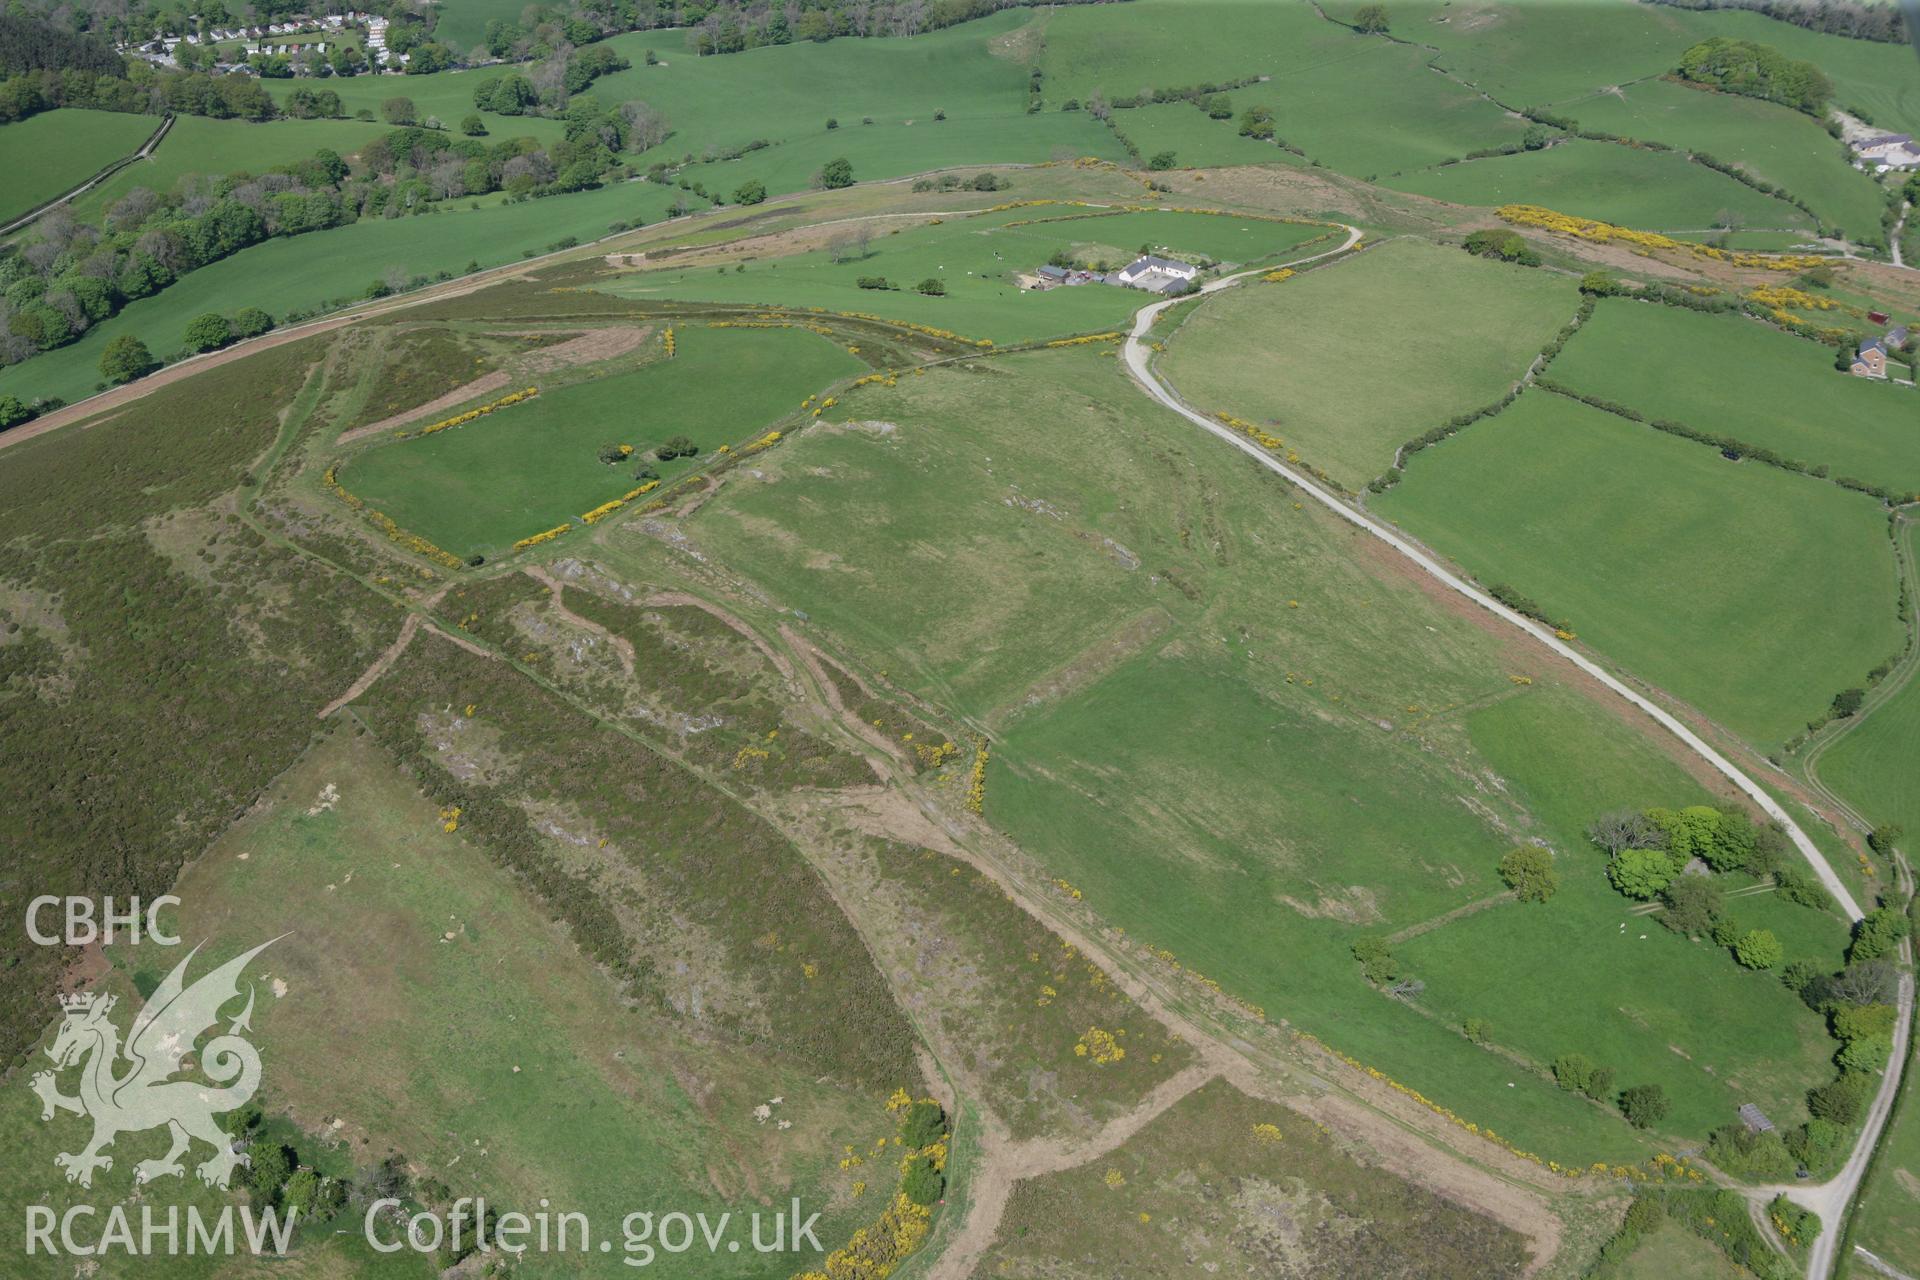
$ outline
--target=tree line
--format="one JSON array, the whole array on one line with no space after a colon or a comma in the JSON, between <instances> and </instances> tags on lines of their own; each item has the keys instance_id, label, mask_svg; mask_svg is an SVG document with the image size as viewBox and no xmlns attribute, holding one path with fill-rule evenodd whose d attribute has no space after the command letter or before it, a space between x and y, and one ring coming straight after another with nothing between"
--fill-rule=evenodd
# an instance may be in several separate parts
<instances>
[{"instance_id":1,"label":"tree line","mask_svg":"<svg viewBox=\"0 0 1920 1280\"><path fill-rule=\"evenodd\" d=\"M1715 37L1690 47L1681 57L1678 69L1683 79L1727 92L1760 98L1820 117L1833 92L1832 81L1812 62L1790 59L1769 46L1728 37Z\"/></svg>"},{"instance_id":2,"label":"tree line","mask_svg":"<svg viewBox=\"0 0 1920 1280\"><path fill-rule=\"evenodd\" d=\"M167 194L137 187L107 208L101 227L81 223L65 210L55 210L35 223L32 240L0 250L0 365L15 363L76 340L131 301L157 293L185 274L266 240L330 228L361 220L427 214L447 200L503 191L517 201L597 186L623 166L622 155L634 143L632 106L607 111L589 97L567 108L563 139L545 144L523 137L491 143L416 126L397 128L362 147L356 170L327 148L304 161L218 177L189 175ZM108 380L124 380L133 352L123 352Z\"/></svg>"},{"instance_id":3,"label":"tree line","mask_svg":"<svg viewBox=\"0 0 1920 1280\"><path fill-rule=\"evenodd\" d=\"M1863 4L1848 0L1651 0L1655 3L1695 11L1733 10L1753 12L1790 25L1821 33L1886 43L1906 43L1907 37L1901 8L1894 4Z\"/></svg>"}]
</instances>

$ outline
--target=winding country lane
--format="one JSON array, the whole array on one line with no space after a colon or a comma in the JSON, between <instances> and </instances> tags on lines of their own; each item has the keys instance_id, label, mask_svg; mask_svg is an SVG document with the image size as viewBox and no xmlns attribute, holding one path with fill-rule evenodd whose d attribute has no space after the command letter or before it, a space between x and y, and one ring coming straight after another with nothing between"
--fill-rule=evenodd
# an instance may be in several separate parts
<instances>
[{"instance_id":1,"label":"winding country lane","mask_svg":"<svg viewBox=\"0 0 1920 1280\"><path fill-rule=\"evenodd\" d=\"M1855 899L1816 846L1781 805L1757 783L1667 711L1558 638L1544 626L1499 603L1492 596L1441 565L1423 549L1237 433L1190 408L1157 378L1150 366L1150 348L1142 339L1160 313L1183 299L1173 298L1150 304L1138 312L1124 352L1128 371L1150 396L1194 424L1229 443L1285 478L1327 509L1386 543L1428 576L1519 629L1650 716L1752 800L1768 816L1779 822L1851 921L1864 916ZM1293 263L1297 268L1350 250L1362 238L1359 229L1343 224L1349 235L1340 247ZM1200 291L1203 296L1231 286L1255 272L1246 271L1208 283Z\"/></svg>"},{"instance_id":2,"label":"winding country lane","mask_svg":"<svg viewBox=\"0 0 1920 1280\"><path fill-rule=\"evenodd\" d=\"M1279 460L1253 442L1191 408L1158 378L1151 367L1151 349L1143 338L1161 313L1182 299L1162 299L1139 310L1124 349L1128 371L1143 390L1155 400L1279 474L1335 515L1381 540L1432 579L1517 628L1652 718L1783 826L1792 841L1850 920L1862 919L1862 909L1815 844L1777 801L1760 785L1670 713L1561 640L1544 626L1505 606L1441 564L1418 545ZM1808 1280L1825 1280L1832 1272L1841 1225L1891 1111L1899 1080L1898 1070L1888 1070L1861 1135L1840 1174L1824 1183L1748 1189L1749 1197L1781 1193L1821 1215L1826 1228L1809 1254ZM1903 974L1893 1063L1903 1062L1913 1019L1914 987L1912 977ZM1348 237L1339 248L1292 263L1297 267L1348 252L1362 239L1358 228L1346 226ZM1234 285L1255 272L1245 271L1208 283L1200 292L1208 295Z\"/></svg>"}]
</instances>

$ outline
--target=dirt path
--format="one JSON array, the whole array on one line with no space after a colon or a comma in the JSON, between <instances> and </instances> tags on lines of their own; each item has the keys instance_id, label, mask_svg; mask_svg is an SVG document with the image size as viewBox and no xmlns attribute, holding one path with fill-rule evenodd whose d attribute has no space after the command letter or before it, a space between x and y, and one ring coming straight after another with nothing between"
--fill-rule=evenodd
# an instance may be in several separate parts
<instances>
[{"instance_id":1,"label":"dirt path","mask_svg":"<svg viewBox=\"0 0 1920 1280\"><path fill-rule=\"evenodd\" d=\"M1498 1222L1527 1239L1533 1253L1528 1275L1546 1265L1559 1251L1563 1229L1543 1193L1430 1145L1429 1117L1380 1087L1375 1097L1364 1080L1352 1080L1346 1097L1329 1091L1312 1096L1280 1082L1299 1073L1244 1039L1225 1040L1184 1014L1132 968L1119 962L1109 947L1030 892L1001 863L978 847L992 836L985 828L949 817L923 796L917 804L926 820L945 834L946 850L992 881L1012 902L1099 967L1122 993L1196 1052L1200 1061L1155 1089L1129 1113L1104 1126L1099 1136L1076 1144L1010 1140L996 1119L983 1123L979 1162L970 1177L966 1219L928 1272L929 1280L964 1280L991 1245L1015 1185L1026 1178L1077 1166L1076 1151L1091 1159L1107 1153L1206 1080L1219 1076L1247 1095L1338 1120L1344 1136L1362 1146L1398 1176ZM1351 1070L1329 1056L1325 1068L1329 1076ZM1497 1164L1504 1154L1489 1147L1488 1161ZM1324 1091L1325 1084L1313 1080L1308 1088Z\"/></svg>"},{"instance_id":2,"label":"dirt path","mask_svg":"<svg viewBox=\"0 0 1920 1280\"><path fill-rule=\"evenodd\" d=\"M782 623L779 630L782 639L808 669L819 689L820 694L832 715L851 731L859 735L863 741L885 752L897 762L905 763L908 758L905 749L863 721L844 704L836 684L821 664L831 661L806 639ZM849 678L858 682L858 677L848 673Z\"/></svg>"},{"instance_id":3,"label":"dirt path","mask_svg":"<svg viewBox=\"0 0 1920 1280\"><path fill-rule=\"evenodd\" d=\"M981 1165L969 1182L968 1216L960 1230L949 1238L938 1260L927 1271L928 1280L968 1280L996 1238L1007 1205L1018 1182L1083 1166L1113 1152L1187 1096L1221 1075L1215 1066L1204 1061L1188 1067L1159 1084L1128 1112L1115 1118L1090 1137L1077 1141L1053 1138L1010 1141L1000 1132L983 1135Z\"/></svg>"},{"instance_id":4,"label":"dirt path","mask_svg":"<svg viewBox=\"0 0 1920 1280\"><path fill-rule=\"evenodd\" d=\"M550 606L556 615L567 623L607 639L614 649L626 678L631 679L635 676L636 652L631 642L600 624L575 613L565 605L563 596L564 584L551 576L543 566L528 566L522 571L530 578L546 587L550 594Z\"/></svg>"},{"instance_id":5,"label":"dirt path","mask_svg":"<svg viewBox=\"0 0 1920 1280\"><path fill-rule=\"evenodd\" d=\"M1514 895L1509 891L1503 891L1468 903L1428 920L1419 922L1389 936L1387 940L1392 945L1399 944L1444 926L1457 920L1512 900Z\"/></svg>"},{"instance_id":6,"label":"dirt path","mask_svg":"<svg viewBox=\"0 0 1920 1280\"><path fill-rule=\"evenodd\" d=\"M791 660L777 650L754 629L719 605L693 594L681 592L660 592L647 597L642 603L647 606L658 607L686 606L698 608L712 615L754 645L781 674L789 682L795 681L797 677Z\"/></svg>"},{"instance_id":7,"label":"dirt path","mask_svg":"<svg viewBox=\"0 0 1920 1280\"><path fill-rule=\"evenodd\" d=\"M423 404L373 423L347 431L336 438L335 444L343 445L398 429L410 420L427 417L471 399L505 388L513 381L505 370L496 370Z\"/></svg>"},{"instance_id":8,"label":"dirt path","mask_svg":"<svg viewBox=\"0 0 1920 1280\"><path fill-rule=\"evenodd\" d=\"M1854 1245L1854 1253L1867 1267L1893 1280L1913 1280L1915 1279L1900 1271L1863 1246Z\"/></svg>"},{"instance_id":9,"label":"dirt path","mask_svg":"<svg viewBox=\"0 0 1920 1280\"><path fill-rule=\"evenodd\" d=\"M410 644L422 621L421 614L410 612L405 619L396 640L341 694L317 711L317 718L324 720L341 708L364 694L391 666L404 652Z\"/></svg>"},{"instance_id":10,"label":"dirt path","mask_svg":"<svg viewBox=\"0 0 1920 1280\"><path fill-rule=\"evenodd\" d=\"M341 694L318 711L317 718L324 719L364 694L405 652L421 627L476 655L491 660L496 657L492 652L470 639L450 632L430 621L428 614L454 585L449 583L418 602L406 617L394 642Z\"/></svg>"}]
</instances>

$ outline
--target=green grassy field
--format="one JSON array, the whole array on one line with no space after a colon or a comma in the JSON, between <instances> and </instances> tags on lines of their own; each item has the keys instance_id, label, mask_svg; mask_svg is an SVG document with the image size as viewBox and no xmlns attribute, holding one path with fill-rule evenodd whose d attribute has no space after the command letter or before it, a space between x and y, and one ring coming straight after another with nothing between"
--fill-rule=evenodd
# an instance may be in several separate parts
<instances>
[{"instance_id":1,"label":"green grassy field","mask_svg":"<svg viewBox=\"0 0 1920 1280\"><path fill-rule=\"evenodd\" d=\"M1524 127L1484 98L1425 69L1428 55L1422 50L1356 34L1316 16L1308 6L1260 3L1256 0L1137 0L1124 6L1069 7L1043 18L1047 105L1054 110L1070 96L1084 100L1097 89L1110 99L1156 88L1181 88L1263 75L1271 78L1228 93L1236 112L1256 104L1273 108L1278 136L1336 170L1364 177L1416 168L1483 147L1517 140ZM1119 111L1114 119L1124 133L1135 112Z\"/></svg>"},{"instance_id":2,"label":"green grassy field","mask_svg":"<svg viewBox=\"0 0 1920 1280\"><path fill-rule=\"evenodd\" d=\"M1697 91L1663 79L1651 79L1555 105L1555 112L1575 120L1583 127L1686 147L1740 166L1804 199L1829 225L1861 236L1876 234L1884 202L1882 191L1870 177L1856 170L1841 157L1839 144L1811 117L1774 104L1746 97ZM1771 226L1798 225L1805 215L1770 201L1770 220L1749 225Z\"/></svg>"},{"instance_id":3,"label":"green grassy field","mask_svg":"<svg viewBox=\"0 0 1920 1280\"><path fill-rule=\"evenodd\" d=\"M1920 1063L1909 1058L1904 1096L1892 1127L1888 1130L1873 1180L1866 1190L1855 1221L1855 1240L1894 1267L1909 1273L1920 1267L1920 1107L1915 1103L1914 1074ZM1850 1273L1857 1277L1869 1273L1867 1268L1857 1265Z\"/></svg>"},{"instance_id":4,"label":"green grassy field","mask_svg":"<svg viewBox=\"0 0 1920 1280\"><path fill-rule=\"evenodd\" d=\"M541 393L540 397L454 430L380 445L341 469L339 482L406 528L458 555L502 555L515 540L565 523L637 487L636 467L647 461L668 481L694 461L661 462L643 458L669 436L687 436L708 456L719 446L744 444L834 381L863 370L852 354L803 330L715 330L683 326L677 330L678 356ZM596 456L603 442L635 445L632 461L609 467Z\"/></svg>"},{"instance_id":5,"label":"green grassy field","mask_svg":"<svg viewBox=\"0 0 1920 1280\"><path fill-rule=\"evenodd\" d=\"M1272 107L1279 136L1319 162L1346 173L1371 180L1464 155L1470 151L1518 142L1526 126L1478 95L1428 70L1422 51L1339 32L1340 46L1328 49L1324 58L1236 94L1236 105L1258 103Z\"/></svg>"},{"instance_id":6,"label":"green grassy field","mask_svg":"<svg viewBox=\"0 0 1920 1280\"><path fill-rule=\"evenodd\" d=\"M1511 699L1468 715L1471 738L1497 772L1522 788L1524 801L1542 817L1558 854L1562 888L1547 904L1507 903L1455 920L1401 945L1398 954L1428 986L1421 1003L1455 1024L1475 1015L1492 1021L1495 1039L1541 1063L1575 1050L1617 1071L1620 1085L1660 1082L1674 1103L1668 1128L1697 1134L1726 1122L1742 1102L1755 1101L1783 1128L1804 1119L1804 1082L1820 1077L1834 1048L1824 1028L1773 975L1742 970L1722 948L1681 938L1633 908L1605 879L1605 857L1582 838L1591 817L1672 787L1671 764L1647 746L1600 761L1568 749L1564 725L1608 714L1565 694L1552 699ZM1729 898L1728 910L1749 927L1779 927L1790 956L1837 970L1848 932L1838 918L1761 896ZM1516 985L1508 975L1552 955L1552 980ZM1687 1029L1711 1022L1717 1027L1711 1044L1688 1044ZM1689 781L1683 793L1661 803L1677 806L1709 800ZM1718 877L1728 893L1753 883L1742 874Z\"/></svg>"},{"instance_id":7,"label":"green grassy field","mask_svg":"<svg viewBox=\"0 0 1920 1280\"><path fill-rule=\"evenodd\" d=\"M1894 823L1911 833L1920 831L1920 796L1914 787L1913 762L1920 754L1920 680L1911 680L1891 698L1879 706L1821 756L1818 765L1821 778L1877 824ZM1904 533L1914 551L1920 553L1920 526L1908 525Z\"/></svg>"},{"instance_id":8,"label":"green grassy field","mask_svg":"<svg viewBox=\"0 0 1920 1280\"><path fill-rule=\"evenodd\" d=\"M1352 489L1387 470L1399 445L1454 415L1481 407L1503 395L1579 305L1572 282L1543 272L1477 260L1461 250L1408 240L1381 244L1353 259L1277 284L1248 282L1205 302L1173 336L1161 364L1169 382L1203 410L1225 412L1262 425L1285 440L1289 449ZM1417 341L1396 336L1396 316L1432 317Z\"/></svg>"},{"instance_id":9,"label":"green grassy field","mask_svg":"<svg viewBox=\"0 0 1920 1280\"><path fill-rule=\"evenodd\" d=\"M604 104L641 99L668 117L675 131L664 144L635 158L638 165L695 160L763 139L773 145L735 162L693 164L684 176L729 193L747 179L760 179L774 193L801 190L826 160L845 155L861 180L892 178L956 164L1037 162L1089 154L1122 158L1112 134L1086 114L1026 115L1027 64L1006 37L1029 16L1023 9L906 39L839 39L823 44L802 42L701 59L690 52L685 31L635 32L605 42L634 65L596 81L589 93ZM360 77L329 82L350 112L400 94L412 98L420 111L453 123L472 111L475 87L503 73L500 67L403 77ZM558 136L562 121L485 116L493 136ZM643 63L648 48L658 51L659 65ZM827 131L828 117L838 118L840 129Z\"/></svg>"},{"instance_id":10,"label":"green grassy field","mask_svg":"<svg viewBox=\"0 0 1920 1280\"><path fill-rule=\"evenodd\" d=\"M1403 482L1375 502L1379 509L1489 582L1509 584L1571 623L1599 651L1761 745L1777 744L1899 646L1891 558L1878 505L1825 483L1753 463L1729 464L1713 450L1550 394L1533 391L1507 411L1416 457ZM1800 639L1815 632L1824 638L1817 647Z\"/></svg>"},{"instance_id":11,"label":"green grassy field","mask_svg":"<svg viewBox=\"0 0 1920 1280\"><path fill-rule=\"evenodd\" d=\"M1713 1245L1679 1225L1667 1223L1645 1237L1624 1264L1619 1274L1627 1280L1741 1280L1752 1274L1734 1263Z\"/></svg>"},{"instance_id":12,"label":"green grassy field","mask_svg":"<svg viewBox=\"0 0 1920 1280\"><path fill-rule=\"evenodd\" d=\"M1123 266L1145 245L1239 263L1267 258L1326 232L1327 228L1227 216L1153 211L1105 213L1052 205L986 213L893 232L879 222L865 259L850 250L840 263L832 249L746 263L746 271L667 266L615 277L601 288L627 297L779 304L871 313L1007 344L1066 334L1122 327L1151 298L1139 291L1098 284L1022 293L1014 277L1042 266L1054 252L1064 250L1081 259ZM995 196L961 192L948 197L955 209L988 209ZM946 296L927 298L913 288L929 276L943 281ZM879 275L897 287L887 290L859 289L858 278Z\"/></svg>"},{"instance_id":13,"label":"green grassy field","mask_svg":"<svg viewBox=\"0 0 1920 1280\"><path fill-rule=\"evenodd\" d=\"M1666 419L1763 446L1811 465L1827 464L1835 476L1859 478L1903 493L1920 491L1920 430L1908 412L1908 389L1844 375L1833 368L1833 349L1739 316L1710 316L1679 308L1605 300L1552 366L1548 377L1577 391L1625 405L1652 419ZM1864 324L1839 313L1808 312L1817 323Z\"/></svg>"},{"instance_id":14,"label":"green grassy field","mask_svg":"<svg viewBox=\"0 0 1920 1280\"><path fill-rule=\"evenodd\" d=\"M370 111L376 128L384 129L381 107L390 98L405 97L414 102L419 118L437 117L450 129L474 110L474 89L486 79L503 74L503 67L471 70L456 70L423 75L365 75L327 78L324 86L339 95L345 112L350 118L363 109ZM478 112L489 131L489 141L528 135L545 142L558 141L564 134L563 120L531 116L504 116L488 111ZM265 80L264 85L279 101L303 83L298 80Z\"/></svg>"},{"instance_id":15,"label":"green grassy field","mask_svg":"<svg viewBox=\"0 0 1920 1280\"><path fill-rule=\"evenodd\" d=\"M1691 29L1686 12L1620 0L1588 0L1582 3L1473 2L1448 4L1445 0L1410 0L1389 9L1392 36L1440 50L1435 63L1513 107L1546 106L1587 91L1656 75L1674 65L1685 48L1703 38ZM1334 0L1325 7L1332 16L1350 21L1364 0Z\"/></svg>"},{"instance_id":16,"label":"green grassy field","mask_svg":"<svg viewBox=\"0 0 1920 1280\"><path fill-rule=\"evenodd\" d=\"M1036 16L1028 30L1045 41L1038 60L1044 71L1047 107L1055 110L1070 97L1084 101L1097 91L1110 98L1136 93L1143 87L1181 87L1292 70L1317 62L1326 56L1319 43L1346 34L1317 20L1303 7L1266 4L1256 0L1136 0L1105 13L1072 5Z\"/></svg>"},{"instance_id":17,"label":"green grassy field","mask_svg":"<svg viewBox=\"0 0 1920 1280\"><path fill-rule=\"evenodd\" d=\"M1112 1274L1109 1259L1126 1258L1132 1275L1259 1274L1331 1280L1362 1275L1383 1280L1447 1280L1520 1274L1527 1256L1523 1238L1483 1216L1357 1160L1320 1126L1288 1108L1251 1099L1220 1081L1191 1094L1112 1153L1082 1166L1022 1182L1014 1189L998 1238L982 1262L981 1274L1076 1279Z\"/></svg>"},{"instance_id":18,"label":"green grassy field","mask_svg":"<svg viewBox=\"0 0 1920 1280\"><path fill-rule=\"evenodd\" d=\"M398 1149L461 1195L486 1194L502 1205L531 1206L541 1198L587 1212L608 1235L634 1207L684 1201L686 1211L748 1210L758 1195L797 1195L823 1208L847 1180L835 1166L844 1143L867 1144L891 1123L871 1100L694 1040L628 1003L483 851L441 830L442 819L370 741L343 731L278 782L270 808L230 832L180 883L182 934L220 956L286 933L257 963L265 1108L306 1119L339 1118L350 1169ZM785 1276L794 1264L744 1251L736 1255L658 1259L688 1275ZM139 980L157 978L175 957L127 947L116 959ZM822 1222L823 1242L848 1232L856 1207L841 1193ZM542 1272L601 1271L600 1259L549 1257ZM777 1096L787 1130L754 1121L753 1107Z\"/></svg>"},{"instance_id":19,"label":"green grassy field","mask_svg":"<svg viewBox=\"0 0 1920 1280\"><path fill-rule=\"evenodd\" d=\"M307 159L323 147L348 157L368 141L389 131L385 125L348 120L282 120L264 123L180 115L154 154L124 169L74 203L74 212L81 220L97 222L106 208L138 186L162 193L170 192L183 176L194 174L217 177L238 171L260 173L278 164Z\"/></svg>"},{"instance_id":20,"label":"green grassy field","mask_svg":"<svg viewBox=\"0 0 1920 1280\"><path fill-rule=\"evenodd\" d=\"M75 186L114 161L134 152L159 125L158 117L103 111L64 109L40 113L0 128L0 170L10 174L4 195L0 195L0 222L8 221Z\"/></svg>"},{"instance_id":21,"label":"green grassy field","mask_svg":"<svg viewBox=\"0 0 1920 1280\"><path fill-rule=\"evenodd\" d=\"M687 166L684 176L730 198L745 181L760 180L772 194L802 191L814 185L814 177L829 160L847 158L858 181L892 180L937 169L966 165L1028 165L1088 155L1121 163L1127 158L1110 131L1096 126L1084 113L1028 116L1021 112L960 116L950 111L948 120L935 123L929 117L876 119L871 126L844 119L840 128L830 132L820 126L737 160L697 163ZM679 161L688 149L678 137L638 159ZM762 136L777 127L770 120L761 122Z\"/></svg>"},{"instance_id":22,"label":"green grassy field","mask_svg":"<svg viewBox=\"0 0 1920 1280\"><path fill-rule=\"evenodd\" d=\"M405 275L462 272L470 261L489 266L512 262L570 235L584 242L606 234L611 221L658 220L672 202L664 188L635 183L511 205L491 204L474 211L462 204L437 214L368 222L271 241L191 273L161 293L129 304L120 314L94 327L79 341L0 372L0 390L29 400L54 394L72 402L92 392L100 380L98 361L108 341L121 334L137 335L158 357L180 350L187 322L206 311L228 313L255 304L282 318L292 308L310 308L335 299L363 296L368 285L394 269Z\"/></svg>"},{"instance_id":23,"label":"green grassy field","mask_svg":"<svg viewBox=\"0 0 1920 1280\"><path fill-rule=\"evenodd\" d=\"M1671 152L1657 152L1577 139L1534 152L1475 160L1390 179L1392 187L1460 204L1483 206L1527 203L1638 228L1671 231L1691 231L1726 225L1728 215L1738 218L1738 225L1799 229L1811 236L1813 223L1802 211Z\"/></svg>"},{"instance_id":24,"label":"green grassy field","mask_svg":"<svg viewBox=\"0 0 1920 1280\"><path fill-rule=\"evenodd\" d=\"M434 29L434 38L458 53L464 54L482 41L488 21L496 18L511 23L519 22L524 6L515 4L512 0L461 0L457 4L446 6L440 11ZM654 33L657 38L670 39L673 35L665 31Z\"/></svg>"},{"instance_id":25,"label":"green grassy field","mask_svg":"<svg viewBox=\"0 0 1920 1280\"><path fill-rule=\"evenodd\" d=\"M1358 934L1405 929L1496 893L1495 864L1518 830L1570 847L1595 811L1699 794L1694 784L1631 727L1538 679L1526 652L1509 650L1356 554L1353 533L1294 504L1286 487L1151 407L1099 355L1076 352L996 358L850 394L839 422L813 426L700 509L687 531L704 552L748 571L773 599L804 611L863 665L994 733L985 814L1136 943L1171 950L1189 968L1542 1154L1570 1161L1634 1156L1638 1140L1617 1120L1464 1039L1450 1022L1373 993L1347 952ZM1728 981L1725 956L1662 946L1647 960L1668 974L1649 994L1652 1025L1630 1051L1651 1075L1696 1092L1689 1120L1724 1120L1731 1104L1666 1047L1694 1007L1692 984ZM1786 1054L1775 1085L1787 1097L1804 1035L1822 1036L1816 1018L1790 1013L1775 1033L1753 1026L1782 1013L1756 984L1754 1013L1731 1014L1741 1037L1681 1046L1734 1071L1753 1069L1755 1052ZM1564 745L1564 754L1484 745L1465 709L1518 702L1525 729ZM1627 998L1599 965L1578 997L1603 1007ZM1514 964L1488 979L1534 984L1542 967ZM1495 1004L1567 999L1556 983ZM1514 1053L1534 1048L1514 1026ZM1823 1058L1798 1086L1824 1076Z\"/></svg>"},{"instance_id":26,"label":"green grassy field","mask_svg":"<svg viewBox=\"0 0 1920 1280\"><path fill-rule=\"evenodd\" d=\"M1114 113L1113 126L1137 147L1143 161L1168 150L1174 153L1178 167L1221 167L1243 165L1278 165L1299 166L1307 162L1278 146L1239 135L1235 120L1214 120L1191 103L1180 102L1144 106Z\"/></svg>"},{"instance_id":27,"label":"green grassy field","mask_svg":"<svg viewBox=\"0 0 1920 1280\"><path fill-rule=\"evenodd\" d=\"M503 554L514 541L566 522L637 487L636 470L648 452L671 436L688 435L706 455L722 444L744 444L834 381L861 371L860 361L827 340L801 330L724 330L677 328L678 355L633 370L555 389L489 418L424 437L385 444L358 457L340 471L340 483L406 528L461 556ZM632 444L633 459L617 467L599 462L596 451L605 443ZM667 480L692 463L684 458L676 464L653 464Z\"/></svg>"},{"instance_id":28,"label":"green grassy field","mask_svg":"<svg viewBox=\"0 0 1920 1280\"><path fill-rule=\"evenodd\" d=\"M1728 11L1676 12L1675 16L1683 19L1695 32L1694 40L1723 35L1769 45L1790 58L1811 60L1827 74L1836 86L1832 105L1848 110L1861 109L1880 127L1909 133L1920 131L1920 81L1914 76L1912 50L1899 44L1854 39L1810 31L1754 13Z\"/></svg>"}]
</instances>

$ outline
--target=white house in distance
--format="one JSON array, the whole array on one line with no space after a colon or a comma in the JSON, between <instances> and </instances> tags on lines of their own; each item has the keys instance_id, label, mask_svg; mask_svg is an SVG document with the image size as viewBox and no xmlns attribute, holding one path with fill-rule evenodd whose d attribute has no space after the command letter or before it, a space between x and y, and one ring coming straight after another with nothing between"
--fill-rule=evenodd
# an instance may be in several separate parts
<instances>
[{"instance_id":1,"label":"white house in distance","mask_svg":"<svg viewBox=\"0 0 1920 1280\"><path fill-rule=\"evenodd\" d=\"M1152 292L1168 292L1195 280L1200 271L1193 265L1152 255L1145 255L1109 277L1115 283Z\"/></svg>"}]
</instances>

